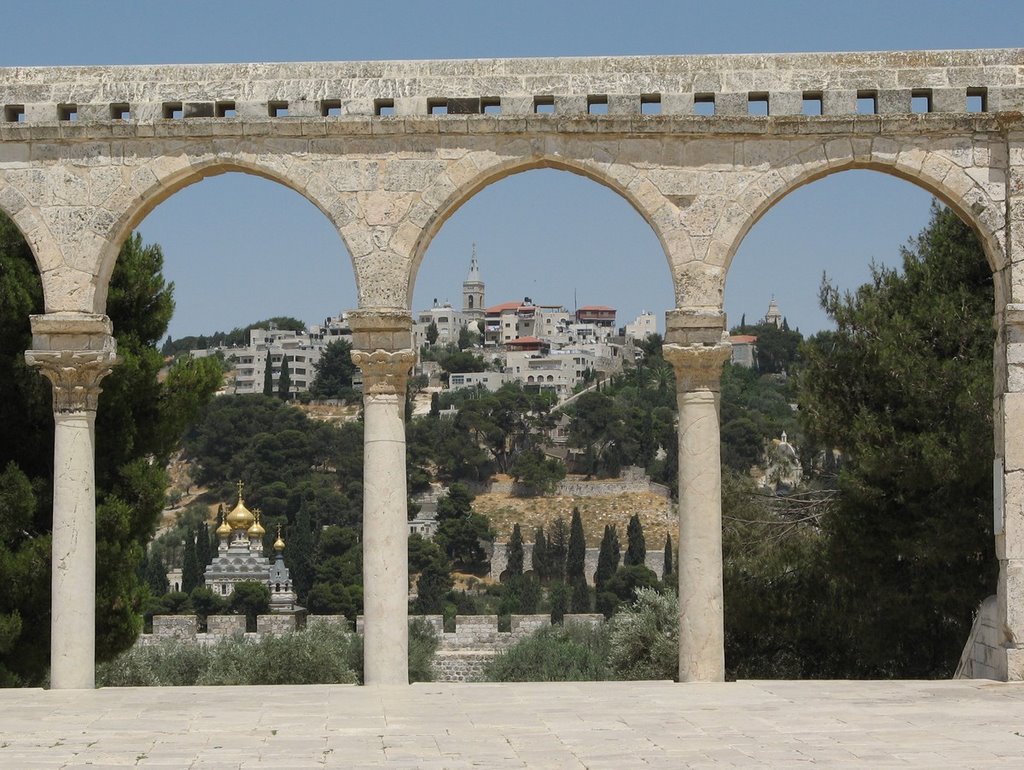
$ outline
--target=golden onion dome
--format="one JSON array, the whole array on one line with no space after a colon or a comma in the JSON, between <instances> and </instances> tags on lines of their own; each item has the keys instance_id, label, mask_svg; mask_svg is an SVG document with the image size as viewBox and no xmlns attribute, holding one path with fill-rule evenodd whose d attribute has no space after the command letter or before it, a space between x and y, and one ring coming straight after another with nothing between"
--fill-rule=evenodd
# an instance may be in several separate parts
<instances>
[{"instance_id":1,"label":"golden onion dome","mask_svg":"<svg viewBox=\"0 0 1024 770\"><path fill-rule=\"evenodd\" d=\"M250 539L261 539L266 533L260 522L260 513L259 509L254 510L255 522L247 529L247 534Z\"/></svg>"},{"instance_id":2,"label":"golden onion dome","mask_svg":"<svg viewBox=\"0 0 1024 770\"><path fill-rule=\"evenodd\" d=\"M245 507L242 494L243 484L240 480L237 485L239 490L238 495L238 502L234 509L227 515L226 520L232 530L245 530L252 526L255 522L255 516Z\"/></svg>"},{"instance_id":3,"label":"golden onion dome","mask_svg":"<svg viewBox=\"0 0 1024 770\"><path fill-rule=\"evenodd\" d=\"M280 552L284 550L285 544L281 536L281 529L280 524L277 529L277 537L273 545L274 551Z\"/></svg>"},{"instance_id":4,"label":"golden onion dome","mask_svg":"<svg viewBox=\"0 0 1024 770\"><path fill-rule=\"evenodd\" d=\"M219 537L224 538L229 536L231 532L231 526L226 522L226 517L222 516L221 519L221 524L217 527L216 532Z\"/></svg>"}]
</instances>

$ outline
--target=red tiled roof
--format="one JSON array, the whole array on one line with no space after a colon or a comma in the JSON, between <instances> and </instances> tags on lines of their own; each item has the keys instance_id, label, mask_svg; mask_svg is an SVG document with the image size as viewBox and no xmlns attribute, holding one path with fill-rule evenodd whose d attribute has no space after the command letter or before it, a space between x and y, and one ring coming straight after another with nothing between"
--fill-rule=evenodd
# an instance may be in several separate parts
<instances>
[{"instance_id":1,"label":"red tiled roof","mask_svg":"<svg viewBox=\"0 0 1024 770\"><path fill-rule=\"evenodd\" d=\"M506 310L516 310L523 304L519 301L512 301L489 307L485 309L485 314L500 313Z\"/></svg>"},{"instance_id":2,"label":"red tiled roof","mask_svg":"<svg viewBox=\"0 0 1024 770\"><path fill-rule=\"evenodd\" d=\"M730 343L739 344L743 344L756 343L758 338L757 336L751 335L731 335L729 338Z\"/></svg>"},{"instance_id":3,"label":"red tiled roof","mask_svg":"<svg viewBox=\"0 0 1024 770\"><path fill-rule=\"evenodd\" d=\"M579 312L590 311L610 311L614 312L616 309L608 306L594 305L592 306L583 306L578 309Z\"/></svg>"}]
</instances>

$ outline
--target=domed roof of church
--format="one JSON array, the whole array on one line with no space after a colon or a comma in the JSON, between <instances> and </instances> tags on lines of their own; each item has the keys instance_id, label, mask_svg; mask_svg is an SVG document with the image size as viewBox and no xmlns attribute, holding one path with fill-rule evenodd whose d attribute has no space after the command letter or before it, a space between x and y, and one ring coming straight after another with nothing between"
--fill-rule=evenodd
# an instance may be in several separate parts
<instances>
[{"instance_id":1,"label":"domed roof of church","mask_svg":"<svg viewBox=\"0 0 1024 770\"><path fill-rule=\"evenodd\" d=\"M257 508L255 512L255 522L248 528L247 533L250 538L262 538L266 531L262 526L260 522L260 512Z\"/></svg>"},{"instance_id":2,"label":"domed roof of church","mask_svg":"<svg viewBox=\"0 0 1024 770\"><path fill-rule=\"evenodd\" d=\"M242 482L238 482L238 502L234 509L227 515L226 520L232 530L245 530L252 526L256 520L252 512L244 505L244 501L242 493L243 486Z\"/></svg>"}]
</instances>

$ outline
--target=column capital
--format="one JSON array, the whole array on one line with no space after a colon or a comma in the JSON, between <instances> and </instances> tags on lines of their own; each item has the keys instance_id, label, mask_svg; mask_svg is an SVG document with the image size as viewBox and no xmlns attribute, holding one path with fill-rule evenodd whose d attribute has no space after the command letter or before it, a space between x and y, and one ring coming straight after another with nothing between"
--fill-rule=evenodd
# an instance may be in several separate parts
<instances>
[{"instance_id":1,"label":"column capital","mask_svg":"<svg viewBox=\"0 0 1024 770\"><path fill-rule=\"evenodd\" d=\"M381 349L372 351L354 350L351 355L353 361L363 374L363 391L365 395L399 395L405 392L410 371L416 360L416 353L410 349L399 350L391 352Z\"/></svg>"},{"instance_id":2,"label":"column capital","mask_svg":"<svg viewBox=\"0 0 1024 770\"><path fill-rule=\"evenodd\" d=\"M53 392L53 409L55 414L89 411L96 411L101 390L100 381L111 372L118 360L114 349L102 350L30 350L25 352L25 359L28 364L39 368L42 374L51 381Z\"/></svg>"},{"instance_id":3,"label":"column capital","mask_svg":"<svg viewBox=\"0 0 1024 770\"><path fill-rule=\"evenodd\" d=\"M677 393L683 393L698 391L719 391L722 368L731 355L731 346L728 342L722 341L715 345L687 345L667 344L663 346L663 357L672 364L675 371Z\"/></svg>"}]
</instances>

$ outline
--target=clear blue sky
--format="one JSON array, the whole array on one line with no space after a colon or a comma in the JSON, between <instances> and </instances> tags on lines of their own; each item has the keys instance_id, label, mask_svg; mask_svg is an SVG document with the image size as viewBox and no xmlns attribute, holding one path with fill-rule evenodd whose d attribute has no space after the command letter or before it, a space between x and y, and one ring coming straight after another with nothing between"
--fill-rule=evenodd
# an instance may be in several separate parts
<instances>
[{"instance_id":1,"label":"clear blue sky","mask_svg":"<svg viewBox=\"0 0 1024 770\"><path fill-rule=\"evenodd\" d=\"M818 0L586 1L442 2L267 2L263 0L85 1L9 0L4 5L0 66L28 65L515 57L520 56L722 53L1004 47L1024 46L1023 0ZM430 248L416 286L414 311L436 298L458 303L472 243L476 242L489 303L530 296L536 301L595 303L616 305L622 324L644 308L662 314L673 302L664 257L650 229L622 199L595 183L561 172L535 170L485 188L446 224ZM175 336L226 329L271 315L294 315L310 323L356 305L348 256L324 217L295 193L260 179L234 174L201 181L164 202L141 225L143 235L164 247L167 275L176 283L178 307L170 332ZM790 323L808 333L828 323L817 307L817 289L824 271L841 286L852 288L867 278L869 261L896 262L899 246L926 223L930 196L908 183L873 172L846 172L799 190L770 211L745 239L726 286L730 323L763 315L773 292Z\"/></svg>"}]
</instances>

